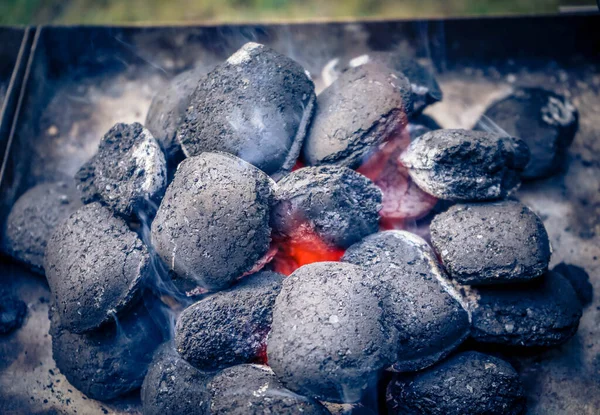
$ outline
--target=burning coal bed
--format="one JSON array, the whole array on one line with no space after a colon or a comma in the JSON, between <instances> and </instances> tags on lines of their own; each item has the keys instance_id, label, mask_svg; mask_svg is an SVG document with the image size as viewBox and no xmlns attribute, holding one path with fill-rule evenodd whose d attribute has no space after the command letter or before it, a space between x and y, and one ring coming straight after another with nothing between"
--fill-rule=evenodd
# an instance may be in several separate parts
<instances>
[{"instance_id":1,"label":"burning coal bed","mask_svg":"<svg viewBox=\"0 0 600 415\"><path fill-rule=\"evenodd\" d=\"M475 131L441 129L421 111L443 97L431 72L415 61L390 53L376 53L351 60L318 97L309 74L298 63L262 45L250 42L207 74L194 70L180 75L153 101L145 124L117 124L102 138L96 155L79 170L72 182L46 183L30 189L15 204L7 222L3 246L13 257L46 276L52 295L50 314L54 360L71 384L93 399L108 401L140 389L144 414L324 414L331 413L449 414L518 414L525 411L525 398L518 372L507 362L481 350L538 350L562 344L574 335L591 290L584 270L564 264L549 271L551 248L543 223L535 213L512 196L523 180L549 176L560 169L560 156L577 131L577 110L563 97L539 88L522 89L490 107ZM17 329L26 310L8 293L2 295L0 334Z\"/></svg>"}]
</instances>

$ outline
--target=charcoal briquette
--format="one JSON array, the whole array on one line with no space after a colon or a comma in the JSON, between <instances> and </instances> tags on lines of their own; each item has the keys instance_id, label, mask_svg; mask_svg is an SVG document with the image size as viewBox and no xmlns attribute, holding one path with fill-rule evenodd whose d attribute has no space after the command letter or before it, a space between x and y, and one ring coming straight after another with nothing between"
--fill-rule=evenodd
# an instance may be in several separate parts
<instances>
[{"instance_id":1,"label":"charcoal briquette","mask_svg":"<svg viewBox=\"0 0 600 415\"><path fill-rule=\"evenodd\" d=\"M27 313L27 305L23 301L11 294L4 292L0 292L0 335L8 334L21 327Z\"/></svg>"},{"instance_id":2,"label":"charcoal briquette","mask_svg":"<svg viewBox=\"0 0 600 415\"><path fill-rule=\"evenodd\" d=\"M588 273L582 268L578 266L561 262L552 269L552 271L556 272L567 278L573 287L582 305L586 306L592 303L593 297L593 288Z\"/></svg>"}]
</instances>

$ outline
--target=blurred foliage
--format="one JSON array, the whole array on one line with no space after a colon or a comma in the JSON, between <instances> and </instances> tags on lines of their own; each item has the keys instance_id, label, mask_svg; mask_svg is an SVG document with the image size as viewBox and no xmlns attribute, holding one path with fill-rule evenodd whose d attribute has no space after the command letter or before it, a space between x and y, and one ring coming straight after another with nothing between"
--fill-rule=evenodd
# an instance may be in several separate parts
<instances>
[{"instance_id":1,"label":"blurred foliage","mask_svg":"<svg viewBox=\"0 0 600 415\"><path fill-rule=\"evenodd\" d=\"M474 15L540 13L555 13L560 5L594 4L594 0L410 0L210 0L0 0L0 24L40 24L47 23L70 24L102 24L166 22L189 22L226 21L233 22L267 20L295 20L364 17L398 18L409 17L465 16Z\"/></svg>"}]
</instances>

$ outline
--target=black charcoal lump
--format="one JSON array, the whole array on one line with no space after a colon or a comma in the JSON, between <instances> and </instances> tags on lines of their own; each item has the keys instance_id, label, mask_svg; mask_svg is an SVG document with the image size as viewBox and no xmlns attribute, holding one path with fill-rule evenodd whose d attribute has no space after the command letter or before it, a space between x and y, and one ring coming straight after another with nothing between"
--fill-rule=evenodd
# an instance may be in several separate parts
<instances>
[{"instance_id":1,"label":"black charcoal lump","mask_svg":"<svg viewBox=\"0 0 600 415\"><path fill-rule=\"evenodd\" d=\"M48 240L54 228L62 221L68 217L82 205L74 181L61 181L60 182L42 183L28 190L14 204L7 219L3 243L4 250L13 257L38 271L43 272L43 266L44 254Z\"/></svg>"},{"instance_id":2,"label":"black charcoal lump","mask_svg":"<svg viewBox=\"0 0 600 415\"><path fill-rule=\"evenodd\" d=\"M338 164L351 168L356 168L383 143L391 138L405 127L412 112L412 96L409 82L403 74L398 74L382 65L369 64L350 69L342 74L336 81L319 95L317 101L317 110L311 127L303 148L303 159L309 165Z\"/></svg>"},{"instance_id":3,"label":"black charcoal lump","mask_svg":"<svg viewBox=\"0 0 600 415\"><path fill-rule=\"evenodd\" d=\"M175 342L177 350L182 357L196 367L203 370L215 370L238 364L256 362L266 351L266 337L271 327L273 307L281 286L283 276L273 272L263 271L247 277L228 290L216 293L199 301L185 309L178 318L175 333Z\"/></svg>"},{"instance_id":4,"label":"black charcoal lump","mask_svg":"<svg viewBox=\"0 0 600 415\"><path fill-rule=\"evenodd\" d=\"M193 414L208 414L210 401L207 386L214 373L200 371L181 358L177 352L172 342L166 342L156 350L145 377L141 389L142 411L144 415L170 415Z\"/></svg>"},{"instance_id":5,"label":"black charcoal lump","mask_svg":"<svg viewBox=\"0 0 600 415\"><path fill-rule=\"evenodd\" d=\"M8 334L21 327L27 313L27 304L12 294L0 291L0 335Z\"/></svg>"},{"instance_id":6,"label":"black charcoal lump","mask_svg":"<svg viewBox=\"0 0 600 415\"><path fill-rule=\"evenodd\" d=\"M571 264L567 264L562 262L553 268L553 271L558 273L567 278L573 287L582 305L586 306L592 303L593 297L593 288L588 273L581 267Z\"/></svg>"},{"instance_id":7,"label":"black charcoal lump","mask_svg":"<svg viewBox=\"0 0 600 415\"><path fill-rule=\"evenodd\" d=\"M568 280L558 273L550 271L539 278L530 282L504 286L488 286L468 289L466 297L472 312L472 322L471 335L477 342L523 347L548 347L564 343L576 333L582 312L582 307L576 293Z\"/></svg>"},{"instance_id":8,"label":"black charcoal lump","mask_svg":"<svg viewBox=\"0 0 600 415\"><path fill-rule=\"evenodd\" d=\"M269 222L273 183L267 175L247 162L227 153L204 153L198 156L188 158L180 164L173 180L166 192L151 227L152 242L157 253L176 275L185 281L213 290L223 289L232 284L234 280L252 269L256 262L266 254L269 248L271 231Z\"/></svg>"},{"instance_id":9,"label":"black charcoal lump","mask_svg":"<svg viewBox=\"0 0 600 415\"><path fill-rule=\"evenodd\" d=\"M544 226L540 218L526 206L516 201L503 201L491 203L456 205L435 217L430 226L432 243L451 277L460 283L470 285L504 283L526 281L540 276L548 269L551 253L550 243Z\"/></svg>"},{"instance_id":10,"label":"black charcoal lump","mask_svg":"<svg viewBox=\"0 0 600 415\"><path fill-rule=\"evenodd\" d=\"M367 237L347 250L341 261L365 266L375 274L379 282L385 317L390 323L393 330L387 334L393 338L396 348L395 361L392 369L400 372L418 370L431 365L445 357L469 336L469 316L459 301L460 295L453 289L430 247L421 237L404 231L384 231Z\"/></svg>"},{"instance_id":11,"label":"black charcoal lump","mask_svg":"<svg viewBox=\"0 0 600 415\"><path fill-rule=\"evenodd\" d=\"M510 364L496 357L476 352L462 352L425 371L406 376L399 376L390 383L387 390L387 401L389 414L416 415L518 415L524 413L525 407L524 391L518 374Z\"/></svg>"},{"instance_id":12,"label":"black charcoal lump","mask_svg":"<svg viewBox=\"0 0 600 415\"><path fill-rule=\"evenodd\" d=\"M509 96L491 105L477 125L478 129L488 128L500 130L509 135L523 139L530 148L531 157L522 174L523 179L533 179L546 177L561 171L561 162L564 157L567 148L573 140L578 127L578 112L574 105L564 96L541 88L519 88Z\"/></svg>"},{"instance_id":13,"label":"black charcoal lump","mask_svg":"<svg viewBox=\"0 0 600 415\"><path fill-rule=\"evenodd\" d=\"M288 390L282 385L269 367L258 365L239 365L224 370L214 377L208 386L211 398L210 409L210 415L260 415L267 414L290 415L300 414L313 415L325 415L330 413L321 404L314 400L294 393Z\"/></svg>"},{"instance_id":14,"label":"black charcoal lump","mask_svg":"<svg viewBox=\"0 0 600 415\"><path fill-rule=\"evenodd\" d=\"M306 167L291 173L279 181L275 196L275 204L272 215L274 231L284 235L290 234L303 223L308 223L323 240L330 245L345 248L370 234L377 232L379 225L379 211L381 207L382 193L368 178L343 166L320 166L318 167Z\"/></svg>"},{"instance_id":15,"label":"black charcoal lump","mask_svg":"<svg viewBox=\"0 0 600 415\"><path fill-rule=\"evenodd\" d=\"M185 117L178 129L177 137L186 156L194 156L207 151L221 151L230 153L252 164L276 178L290 171L297 159L313 113L316 101L313 82L303 68L293 60L263 45L250 42L209 73L200 83L192 95Z\"/></svg>"},{"instance_id":16,"label":"black charcoal lump","mask_svg":"<svg viewBox=\"0 0 600 415\"><path fill-rule=\"evenodd\" d=\"M276 300L273 315L272 329L269 335L267 353L269 365L284 385L296 393L331 402L358 402L365 393L374 393L371 388L382 370L390 366L393 360L393 342L385 325L384 316L376 290L375 276L364 268L349 263L329 262L320 262L303 266L284 280L282 290Z\"/></svg>"},{"instance_id":17,"label":"black charcoal lump","mask_svg":"<svg viewBox=\"0 0 600 415\"><path fill-rule=\"evenodd\" d=\"M476 131L447 129L433 131L422 135L412 142L405 152L401 155L401 161L409 170L410 176L421 189L437 198L456 201L484 201L504 198L520 185L520 174L528 161L529 153L526 145L522 140L510 137L501 137L492 133Z\"/></svg>"},{"instance_id":18,"label":"black charcoal lump","mask_svg":"<svg viewBox=\"0 0 600 415\"><path fill-rule=\"evenodd\" d=\"M88 162L84 164L76 174L75 178L84 203L100 202L118 214L128 218L134 216L152 215L154 211L154 205L158 204L165 190L167 182L166 160L159 144L147 129L138 123L129 124L117 123L105 134L100 142L97 152Z\"/></svg>"},{"instance_id":19,"label":"black charcoal lump","mask_svg":"<svg viewBox=\"0 0 600 415\"><path fill-rule=\"evenodd\" d=\"M60 317L62 326L75 333L81 333L94 329L107 322L134 303L138 299L142 283L150 271L148 250L136 234L130 230L125 222L99 203L93 203L82 207L57 227L48 242L45 259L46 276Z\"/></svg>"}]
</instances>

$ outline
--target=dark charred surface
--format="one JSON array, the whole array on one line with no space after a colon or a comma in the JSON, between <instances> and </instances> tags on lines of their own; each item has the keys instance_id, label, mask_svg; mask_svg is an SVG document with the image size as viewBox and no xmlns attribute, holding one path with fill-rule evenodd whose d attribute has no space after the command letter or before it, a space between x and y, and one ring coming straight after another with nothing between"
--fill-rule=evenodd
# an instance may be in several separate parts
<instances>
[{"instance_id":1,"label":"dark charred surface","mask_svg":"<svg viewBox=\"0 0 600 415\"><path fill-rule=\"evenodd\" d=\"M153 214L153 206L159 203L161 198L164 193L167 181L166 162L159 144L145 128L139 123L127 124L119 123L112 127L103 137L99 145L97 153L85 164L81 168L75 176L84 203L100 202L118 214L126 217L130 217L143 211Z\"/></svg>"},{"instance_id":2,"label":"dark charred surface","mask_svg":"<svg viewBox=\"0 0 600 415\"><path fill-rule=\"evenodd\" d=\"M445 357L465 340L469 333L469 321L467 313L456 299L451 287L433 252L424 240L417 236L403 231L385 231L370 236L349 248L341 260L363 266L373 272L378 277L380 294L383 300L384 316L394 330L387 335L392 337L396 348L396 360L392 369L403 372L422 369Z\"/></svg>"},{"instance_id":3,"label":"dark charred surface","mask_svg":"<svg viewBox=\"0 0 600 415\"><path fill-rule=\"evenodd\" d=\"M404 128L412 111L412 102L409 82L404 76L395 74L384 66L371 64L348 70L318 96L315 116L303 148L303 159L309 165L338 164L351 168L356 168L381 144L389 139Z\"/></svg>"},{"instance_id":4,"label":"dark charred surface","mask_svg":"<svg viewBox=\"0 0 600 415\"><path fill-rule=\"evenodd\" d=\"M376 288L376 281L373 275L362 267L347 263L321 262L303 266L284 280L283 287L275 303L272 329L268 338L268 362L277 376L286 387L298 393L331 402L356 402L366 393L375 393L370 388L377 379L380 372L393 362L393 339L389 338Z\"/></svg>"},{"instance_id":5,"label":"dark charred surface","mask_svg":"<svg viewBox=\"0 0 600 415\"><path fill-rule=\"evenodd\" d=\"M578 266L561 262L551 270L560 274L569 280L575 291L581 303L584 307L588 305L592 302L594 296L592 284L590 282L590 278L587 272L582 268Z\"/></svg>"},{"instance_id":6,"label":"dark charred surface","mask_svg":"<svg viewBox=\"0 0 600 415\"><path fill-rule=\"evenodd\" d=\"M441 129L441 127L435 120L428 116L424 114L420 114L411 120L407 127L410 137L411 141L413 141L420 136L426 133L436 130Z\"/></svg>"},{"instance_id":7,"label":"dark charred surface","mask_svg":"<svg viewBox=\"0 0 600 415\"><path fill-rule=\"evenodd\" d=\"M574 138L578 125L578 112L572 102L562 95L540 88L519 88L508 97L494 104L488 108L479 122L477 128L489 128L490 121L496 124L491 126L494 130L497 126L507 134L523 139L530 149L530 159L522 174L523 179L533 179L547 177L560 171L566 148L570 145Z\"/></svg>"},{"instance_id":8,"label":"dark charred surface","mask_svg":"<svg viewBox=\"0 0 600 415\"><path fill-rule=\"evenodd\" d=\"M270 206L272 202L272 182L266 174L235 156L224 153L204 153L185 160L180 164L173 181L169 186L152 225L152 241L156 251L167 265L181 278L210 289L223 289L254 266L268 251L271 231L269 224Z\"/></svg>"},{"instance_id":9,"label":"dark charred surface","mask_svg":"<svg viewBox=\"0 0 600 415\"><path fill-rule=\"evenodd\" d=\"M464 414L481 415L518 415L524 413L525 401L524 392L518 374L510 364L496 357L476 352L463 352L425 371L409 376L399 376L388 385L388 407L390 414L423 415L460 415Z\"/></svg>"},{"instance_id":10,"label":"dark charred surface","mask_svg":"<svg viewBox=\"0 0 600 415\"><path fill-rule=\"evenodd\" d=\"M239 365L224 370L214 377L208 386L211 396L210 415L252 415L267 414L290 415L298 414L317 415L324 415L329 413L323 406L316 401L296 394L288 390L282 385L269 367L257 365Z\"/></svg>"},{"instance_id":11,"label":"dark charred surface","mask_svg":"<svg viewBox=\"0 0 600 415\"><path fill-rule=\"evenodd\" d=\"M472 324L471 335L477 342L527 347L549 347L564 343L572 337L577 330L582 313L582 308L576 293L568 280L556 272L548 272L538 279L531 282L499 287L482 287L475 290L468 300L472 311Z\"/></svg>"},{"instance_id":12,"label":"dark charred surface","mask_svg":"<svg viewBox=\"0 0 600 415\"><path fill-rule=\"evenodd\" d=\"M247 43L227 60L212 70L193 93L184 121L178 129L177 137L186 156L195 156L208 151L223 151L237 156L276 178L290 171L297 159L314 110L315 102L314 84L300 65L291 59L257 43Z\"/></svg>"},{"instance_id":13,"label":"dark charred surface","mask_svg":"<svg viewBox=\"0 0 600 415\"><path fill-rule=\"evenodd\" d=\"M379 225L379 211L381 207L382 195L380 190L366 177L350 169L339 166L305 167L289 174L279 181L275 194L275 204L272 215L273 230L282 235L290 235L299 225L308 222L317 234L327 243L333 246L345 248L370 234L377 232Z\"/></svg>"},{"instance_id":14,"label":"dark charred surface","mask_svg":"<svg viewBox=\"0 0 600 415\"><path fill-rule=\"evenodd\" d=\"M36 271L43 272L44 253L46 248L47 242L56 226L81 206L81 202L75 184L71 181L57 182L40 184L29 190L20 197L13 206L7 220L3 243L3 249L16 259L26 264Z\"/></svg>"},{"instance_id":15,"label":"dark charred surface","mask_svg":"<svg viewBox=\"0 0 600 415\"><path fill-rule=\"evenodd\" d=\"M0 292L0 335L5 335L21 327L27 313L27 306L24 302L13 295L5 292Z\"/></svg>"},{"instance_id":16,"label":"dark charred surface","mask_svg":"<svg viewBox=\"0 0 600 415\"><path fill-rule=\"evenodd\" d=\"M184 310L179 317L175 332L175 344L180 355L194 366L202 370L215 370L238 364L254 362L265 359L267 335L271 328L273 308L277 296L280 290L283 276L269 271L264 271L247 277L231 288L203 299Z\"/></svg>"},{"instance_id":17,"label":"dark charred surface","mask_svg":"<svg viewBox=\"0 0 600 415\"><path fill-rule=\"evenodd\" d=\"M209 69L201 65L200 67L185 71L174 78L170 81L154 96L146 117L145 125L161 146L168 161L174 161L183 157L181 146L176 137L176 131L179 125L182 123L192 95L198 85Z\"/></svg>"},{"instance_id":18,"label":"dark charred surface","mask_svg":"<svg viewBox=\"0 0 600 415\"><path fill-rule=\"evenodd\" d=\"M495 203L456 205L435 217L431 224L431 241L451 277L460 283L469 285L506 283L524 281L538 277L547 271L551 253L550 244L546 230L540 218L526 206L516 201L504 201Z\"/></svg>"},{"instance_id":19,"label":"dark charred surface","mask_svg":"<svg viewBox=\"0 0 600 415\"><path fill-rule=\"evenodd\" d=\"M90 333L81 335L72 333L62 327L60 318L54 308L50 309L52 345L53 357L59 370L66 376L70 383L90 398L104 401L108 401L132 391L140 387L155 349L162 341L160 330L142 305L119 319L116 325L112 324Z\"/></svg>"},{"instance_id":20,"label":"dark charred surface","mask_svg":"<svg viewBox=\"0 0 600 415\"><path fill-rule=\"evenodd\" d=\"M195 414L208 414L210 400L207 385L213 374L200 371L192 366L180 357L172 342L166 342L156 351L143 382L141 390L142 408L143 415L172 415Z\"/></svg>"},{"instance_id":21,"label":"dark charred surface","mask_svg":"<svg viewBox=\"0 0 600 415\"><path fill-rule=\"evenodd\" d=\"M92 203L81 208L57 227L48 242L45 260L46 275L61 321L62 326L73 332L80 333L94 329L109 321L137 300L142 282L150 271L149 266L150 258L146 248L136 234L129 229L123 220L113 216L112 212L98 203Z\"/></svg>"},{"instance_id":22,"label":"dark charred surface","mask_svg":"<svg viewBox=\"0 0 600 415\"><path fill-rule=\"evenodd\" d=\"M402 155L401 160L408 169L411 176L420 188L438 198L459 201L480 201L504 198L520 185L520 174L528 160L529 155L527 147L522 140L510 137L501 137L492 133L463 130L438 130L424 134L414 141Z\"/></svg>"}]
</instances>

